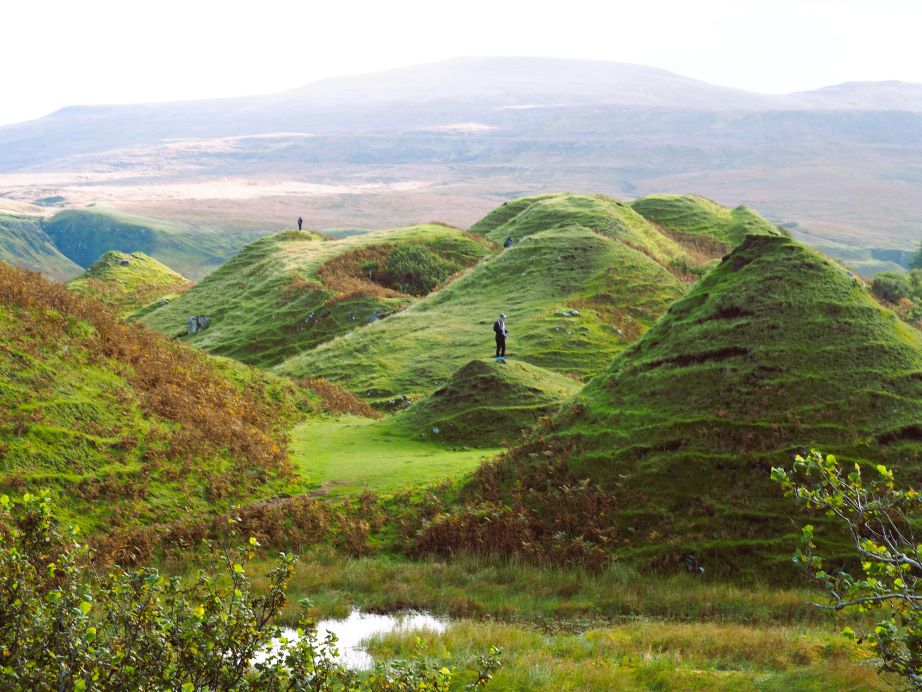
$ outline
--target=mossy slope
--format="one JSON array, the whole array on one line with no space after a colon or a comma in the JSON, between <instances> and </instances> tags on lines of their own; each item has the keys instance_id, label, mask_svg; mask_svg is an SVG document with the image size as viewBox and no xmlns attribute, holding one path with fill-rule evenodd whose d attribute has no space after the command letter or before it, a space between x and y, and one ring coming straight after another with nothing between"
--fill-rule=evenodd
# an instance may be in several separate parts
<instances>
[{"instance_id":1,"label":"mossy slope","mask_svg":"<svg viewBox=\"0 0 922 692\"><path fill-rule=\"evenodd\" d=\"M167 266L140 252L128 254L116 251L110 251L103 255L82 275L68 282L68 287L82 295L96 299L123 315L127 315L158 299L170 298L189 289L194 284Z\"/></svg>"},{"instance_id":2,"label":"mossy slope","mask_svg":"<svg viewBox=\"0 0 922 692\"><path fill-rule=\"evenodd\" d=\"M472 228L499 242L511 233L517 242L509 249L476 265L459 279L395 315L286 361L277 370L291 376L315 375L331 379L359 395L375 400L410 393L427 394L442 385L452 373L472 358L489 355L494 347L491 325L501 311L508 316L510 361L521 360L547 369L588 378L602 370L613 357L651 325L688 286L674 274L672 264L686 259L685 250L625 205L604 197L560 194L508 203Z\"/></svg>"},{"instance_id":3,"label":"mossy slope","mask_svg":"<svg viewBox=\"0 0 922 692\"><path fill-rule=\"evenodd\" d=\"M922 335L876 304L858 282L829 260L784 236L750 236L642 337L587 386L559 416L545 435L574 474L597 480L621 500L625 552L675 555L713 551L732 563L732 550L741 550L748 561L755 553L786 564L794 542L791 504L768 478L771 465L789 463L798 447L816 447L845 459L881 462L897 467L904 482L922 481Z\"/></svg>"},{"instance_id":4,"label":"mossy slope","mask_svg":"<svg viewBox=\"0 0 922 692\"><path fill-rule=\"evenodd\" d=\"M323 277L323 270L332 261L349 253L375 246L414 243L469 265L491 251L489 244L442 224L429 224L328 240L316 233L290 231L258 240L177 300L142 317L144 323L171 336L185 335L188 316L202 314L211 318L209 328L185 340L209 352L230 357L255 365L270 366L356 328L387 316L411 303L414 297L365 282L357 282L355 277L336 277L354 282L355 288L342 288Z\"/></svg>"},{"instance_id":5,"label":"mossy slope","mask_svg":"<svg viewBox=\"0 0 922 692\"><path fill-rule=\"evenodd\" d=\"M557 373L522 362L512 361L502 364L491 359L471 361L455 372L444 386L395 417L393 424L413 437L447 441L475 447L494 447L515 442L543 416L556 412L562 403L581 389L581 384Z\"/></svg>"},{"instance_id":6,"label":"mossy slope","mask_svg":"<svg viewBox=\"0 0 922 692\"><path fill-rule=\"evenodd\" d=\"M92 531L174 520L221 510L229 505L289 490L294 477L286 456L288 431L312 405L312 398L294 384L231 361L215 359L135 325L123 324L112 312L36 275L0 263L0 430L0 489L8 493L51 488L66 516Z\"/></svg>"},{"instance_id":7,"label":"mossy slope","mask_svg":"<svg viewBox=\"0 0 922 692\"><path fill-rule=\"evenodd\" d=\"M695 236L725 244L728 249L740 243L748 235L763 234L778 235L777 229L758 213L743 205L730 209L698 195L654 194L632 201L630 207L646 219L680 236Z\"/></svg>"},{"instance_id":8,"label":"mossy slope","mask_svg":"<svg viewBox=\"0 0 922 692\"><path fill-rule=\"evenodd\" d=\"M13 265L40 272L56 280L66 280L81 273L81 267L63 255L42 228L42 221L39 217L23 216L0 213L0 259Z\"/></svg>"}]
</instances>

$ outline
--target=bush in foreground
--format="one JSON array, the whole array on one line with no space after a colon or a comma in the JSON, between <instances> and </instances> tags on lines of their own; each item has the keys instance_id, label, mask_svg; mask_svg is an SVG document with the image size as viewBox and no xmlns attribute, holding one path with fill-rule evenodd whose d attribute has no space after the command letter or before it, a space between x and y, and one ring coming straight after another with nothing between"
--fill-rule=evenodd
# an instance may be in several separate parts
<instances>
[{"instance_id":1,"label":"bush in foreground","mask_svg":"<svg viewBox=\"0 0 922 692\"><path fill-rule=\"evenodd\" d=\"M922 689L922 542L915 529L922 518L922 496L915 490L901 490L895 487L893 471L880 464L867 474L857 463L853 469L842 469L833 455L825 456L814 450L805 456L797 456L791 473L781 468L772 468L772 478L804 509L821 513L838 519L850 538L860 569L828 570L814 540L813 525L803 526L801 544L794 556L795 562L828 593L830 602L816 605L840 611L878 614L880 618L873 630L856 632L847 626L844 633L871 648L879 658L882 671L896 674L914 689Z\"/></svg>"},{"instance_id":2,"label":"bush in foreground","mask_svg":"<svg viewBox=\"0 0 922 692\"><path fill-rule=\"evenodd\" d=\"M166 689L187 692L201 690L447 690L455 672L425 660L379 665L373 673L363 676L338 664L335 636L319 639L315 623L306 618L298 630L298 638L286 639L274 623L286 602L286 589L293 570L294 558L283 553L267 577L265 592L254 594L245 567L258 545L254 538L244 548L223 547L220 563L226 579L201 571L194 580L162 576L155 569L125 570L117 566L100 575L92 565L90 550L78 541L75 529L64 529L55 521L48 496L25 495L19 500L0 495L0 688L7 690L81 690ZM479 660L475 687L485 686L498 663L496 649Z\"/></svg>"}]
</instances>

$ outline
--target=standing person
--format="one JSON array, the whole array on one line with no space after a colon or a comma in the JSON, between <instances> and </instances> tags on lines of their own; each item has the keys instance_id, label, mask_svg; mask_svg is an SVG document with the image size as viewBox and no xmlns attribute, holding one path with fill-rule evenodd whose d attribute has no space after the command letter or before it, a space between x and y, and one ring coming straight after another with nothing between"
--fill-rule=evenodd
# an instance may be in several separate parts
<instances>
[{"instance_id":1,"label":"standing person","mask_svg":"<svg viewBox=\"0 0 922 692\"><path fill-rule=\"evenodd\" d=\"M502 363L506 362L505 357L506 337L508 334L505 323L506 315L501 313L493 325L493 329L495 333L496 347L496 361Z\"/></svg>"},{"instance_id":2,"label":"standing person","mask_svg":"<svg viewBox=\"0 0 922 692\"><path fill-rule=\"evenodd\" d=\"M302 230L303 219L299 216L297 220L298 228L299 231Z\"/></svg>"}]
</instances>

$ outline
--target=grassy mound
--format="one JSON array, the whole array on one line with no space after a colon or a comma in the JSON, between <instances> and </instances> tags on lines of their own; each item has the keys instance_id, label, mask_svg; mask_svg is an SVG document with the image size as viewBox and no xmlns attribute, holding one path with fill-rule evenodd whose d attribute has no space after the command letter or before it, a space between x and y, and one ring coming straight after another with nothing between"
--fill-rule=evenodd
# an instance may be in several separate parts
<instances>
[{"instance_id":1,"label":"grassy mound","mask_svg":"<svg viewBox=\"0 0 922 692\"><path fill-rule=\"evenodd\" d=\"M789 463L798 447L817 447L847 461L893 464L905 484L922 479L922 335L876 304L860 283L831 261L783 236L751 236L575 398L545 432L548 446L574 475L595 480L614 497L615 537L624 552L677 562L682 555L713 555L712 565L731 563L734 569L765 559L786 565L795 542L792 505L769 479L770 466ZM518 457L527 466L527 454Z\"/></svg>"},{"instance_id":2,"label":"grassy mound","mask_svg":"<svg viewBox=\"0 0 922 692\"><path fill-rule=\"evenodd\" d=\"M328 240L315 233L291 231L258 240L179 299L142 317L146 324L172 336L185 335L188 316L203 314L212 318L208 329L186 339L190 343L212 353L227 356L255 365L270 366L360 326L377 321L407 306L416 298L381 280L375 280L376 270L386 274L389 259L397 248L417 245L452 268L470 265L491 251L487 243L445 225L430 224Z\"/></svg>"},{"instance_id":3,"label":"grassy mound","mask_svg":"<svg viewBox=\"0 0 922 692\"><path fill-rule=\"evenodd\" d=\"M613 357L648 328L687 287L693 279L673 266L687 261L686 251L626 206L602 196L553 195L507 203L473 228L500 242L511 232L517 240L511 248L475 266L460 278L395 315L286 361L278 369L281 374L323 376L368 399L384 399L400 395L427 394L442 385L453 372L473 358L490 355L494 346L491 325L501 311L508 315L510 360L520 360L554 371L588 378L602 370Z\"/></svg>"},{"instance_id":4,"label":"grassy mound","mask_svg":"<svg viewBox=\"0 0 922 692\"><path fill-rule=\"evenodd\" d=\"M0 260L4 261L16 266L40 272L56 280L66 280L77 275L82 271L80 267L62 254L42 228L42 220L36 217L12 215L0 213Z\"/></svg>"},{"instance_id":5,"label":"grassy mound","mask_svg":"<svg viewBox=\"0 0 922 692\"><path fill-rule=\"evenodd\" d=\"M187 279L166 266L141 252L128 254L110 250L105 254L82 275L70 281L67 286L82 295L96 299L123 315L127 315L156 300L170 298L189 289L193 284Z\"/></svg>"},{"instance_id":6,"label":"grassy mound","mask_svg":"<svg viewBox=\"0 0 922 692\"><path fill-rule=\"evenodd\" d=\"M680 241L709 240L721 245L727 250L741 243L747 235L767 234L776 236L780 231L757 212L743 205L730 209L705 198L694 195L654 194L630 202L631 208L648 220L660 226Z\"/></svg>"},{"instance_id":7,"label":"grassy mound","mask_svg":"<svg viewBox=\"0 0 922 692\"><path fill-rule=\"evenodd\" d=\"M522 432L531 429L540 417L557 411L561 404L581 388L581 384L557 373L522 362L512 361L502 364L489 360L473 360L454 373L445 385L397 416L394 423L407 431L411 436L445 441L478 447L493 447L514 442L521 437Z\"/></svg>"},{"instance_id":8,"label":"grassy mound","mask_svg":"<svg viewBox=\"0 0 922 692\"><path fill-rule=\"evenodd\" d=\"M89 267L106 252L115 250L127 253L143 252L187 276L197 280L225 262L258 234L220 233L172 225L166 222L113 213L108 211L80 209L63 211L42 222L42 228L63 255L82 267Z\"/></svg>"},{"instance_id":9,"label":"grassy mound","mask_svg":"<svg viewBox=\"0 0 922 692\"><path fill-rule=\"evenodd\" d=\"M8 493L51 487L68 517L90 530L106 530L203 514L226 508L229 504L290 490L294 473L287 458L288 430L312 404L312 397L290 382L229 361L221 361L175 343L143 327L122 322L108 309L40 276L0 263L0 430L0 489Z\"/></svg>"}]
</instances>

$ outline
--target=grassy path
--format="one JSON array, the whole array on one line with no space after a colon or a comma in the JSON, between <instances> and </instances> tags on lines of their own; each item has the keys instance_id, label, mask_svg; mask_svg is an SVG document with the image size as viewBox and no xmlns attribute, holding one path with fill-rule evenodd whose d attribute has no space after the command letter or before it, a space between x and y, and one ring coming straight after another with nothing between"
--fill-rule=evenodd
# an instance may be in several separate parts
<instances>
[{"instance_id":1,"label":"grassy path","mask_svg":"<svg viewBox=\"0 0 922 692\"><path fill-rule=\"evenodd\" d=\"M388 420L377 421L358 417L312 419L295 428L292 433L291 456L309 487L324 494L346 494L366 489L387 493L406 489L415 485L436 483L445 478L456 478L475 469L483 460L492 456L497 450L454 448L435 442L410 440L393 430Z\"/></svg>"}]
</instances>

